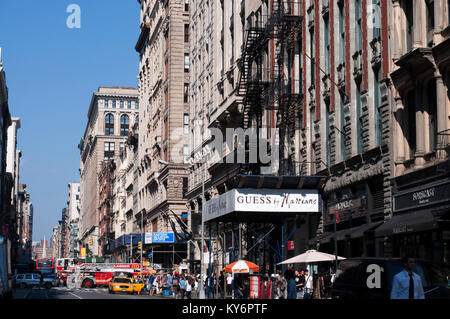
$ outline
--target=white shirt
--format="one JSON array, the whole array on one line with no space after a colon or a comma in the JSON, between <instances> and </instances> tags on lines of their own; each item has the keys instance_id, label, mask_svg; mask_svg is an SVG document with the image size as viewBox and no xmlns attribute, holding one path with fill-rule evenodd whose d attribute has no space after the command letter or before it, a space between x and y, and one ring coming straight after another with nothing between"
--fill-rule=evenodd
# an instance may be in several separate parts
<instances>
[{"instance_id":1,"label":"white shirt","mask_svg":"<svg viewBox=\"0 0 450 319\"><path fill-rule=\"evenodd\" d=\"M227 279L227 284L230 285L232 284L233 278L232 276L228 276Z\"/></svg>"},{"instance_id":2,"label":"white shirt","mask_svg":"<svg viewBox=\"0 0 450 319\"><path fill-rule=\"evenodd\" d=\"M305 288L310 289L314 288L313 287L312 283L313 279L312 280L312 275L308 275L308 277L306 277L305 282Z\"/></svg>"},{"instance_id":3,"label":"white shirt","mask_svg":"<svg viewBox=\"0 0 450 319\"><path fill-rule=\"evenodd\" d=\"M409 290L410 278L409 273L405 270L404 270L394 276L390 298L393 299L409 299ZM414 290L414 299L424 299L424 293L422 284L421 279L419 275L413 272Z\"/></svg>"}]
</instances>

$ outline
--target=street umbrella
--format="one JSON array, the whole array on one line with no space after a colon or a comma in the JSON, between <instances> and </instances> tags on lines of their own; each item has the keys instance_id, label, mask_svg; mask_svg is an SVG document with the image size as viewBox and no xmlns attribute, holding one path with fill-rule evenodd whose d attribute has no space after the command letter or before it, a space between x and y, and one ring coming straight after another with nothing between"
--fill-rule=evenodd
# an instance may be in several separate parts
<instances>
[{"instance_id":1,"label":"street umbrella","mask_svg":"<svg viewBox=\"0 0 450 319\"><path fill-rule=\"evenodd\" d=\"M259 269L259 267L253 263L243 260L239 260L235 262L226 266L225 269L226 272L237 273L248 273L257 272Z\"/></svg>"},{"instance_id":2,"label":"street umbrella","mask_svg":"<svg viewBox=\"0 0 450 319\"><path fill-rule=\"evenodd\" d=\"M313 263L330 261L334 261L336 257L333 255L317 251L318 250L309 250L304 253L291 258L284 261L278 264L278 265L283 264L306 263L306 264ZM337 259L339 260L343 260L346 258L338 256Z\"/></svg>"}]
</instances>

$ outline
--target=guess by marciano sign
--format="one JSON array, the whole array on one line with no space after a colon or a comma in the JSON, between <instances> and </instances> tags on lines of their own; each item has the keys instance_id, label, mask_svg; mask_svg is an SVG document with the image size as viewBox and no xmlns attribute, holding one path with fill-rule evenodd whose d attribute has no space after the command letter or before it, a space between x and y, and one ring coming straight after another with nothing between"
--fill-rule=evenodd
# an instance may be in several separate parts
<instances>
[{"instance_id":1,"label":"guess by marciano sign","mask_svg":"<svg viewBox=\"0 0 450 319\"><path fill-rule=\"evenodd\" d=\"M259 212L284 213L321 212L321 198L317 190L299 190L277 189L232 189L232 190L208 201L205 203L204 220L207 221L234 212Z\"/></svg>"}]
</instances>

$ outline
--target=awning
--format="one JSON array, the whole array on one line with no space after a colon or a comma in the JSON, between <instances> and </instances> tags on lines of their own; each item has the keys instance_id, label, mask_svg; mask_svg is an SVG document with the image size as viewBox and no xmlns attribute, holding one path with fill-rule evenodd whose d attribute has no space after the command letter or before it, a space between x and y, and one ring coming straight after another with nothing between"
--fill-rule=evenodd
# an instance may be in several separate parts
<instances>
[{"instance_id":1,"label":"awning","mask_svg":"<svg viewBox=\"0 0 450 319\"><path fill-rule=\"evenodd\" d=\"M309 240L309 244L312 245L314 245L316 242L325 243L329 241L331 237L335 233L331 232L328 232L321 234Z\"/></svg>"},{"instance_id":2,"label":"awning","mask_svg":"<svg viewBox=\"0 0 450 319\"><path fill-rule=\"evenodd\" d=\"M352 239L362 237L364 236L364 233L374 229L384 223L382 222L372 222L374 223L364 224L359 226L341 230L336 232L336 237L338 241L348 239L346 238ZM310 240L309 243L311 245L317 242L324 243L334 240L334 232L326 232Z\"/></svg>"},{"instance_id":3,"label":"awning","mask_svg":"<svg viewBox=\"0 0 450 319\"><path fill-rule=\"evenodd\" d=\"M428 210L422 210L403 214L394 215L391 219L375 230L375 236L378 237L392 236L393 235L411 233L430 230L438 228L437 220L432 213Z\"/></svg>"}]
</instances>

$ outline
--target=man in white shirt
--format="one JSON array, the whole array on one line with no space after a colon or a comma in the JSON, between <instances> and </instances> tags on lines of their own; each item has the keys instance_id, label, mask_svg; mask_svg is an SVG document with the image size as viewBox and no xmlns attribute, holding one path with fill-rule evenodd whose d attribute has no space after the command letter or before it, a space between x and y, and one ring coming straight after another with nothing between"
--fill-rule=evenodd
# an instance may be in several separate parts
<instances>
[{"instance_id":1,"label":"man in white shirt","mask_svg":"<svg viewBox=\"0 0 450 319\"><path fill-rule=\"evenodd\" d=\"M421 279L419 275L413 272L415 265L415 259L408 256L402 259L404 267L404 270L394 276L390 298L393 299L424 299L424 293L422 284Z\"/></svg>"},{"instance_id":2,"label":"man in white shirt","mask_svg":"<svg viewBox=\"0 0 450 319\"><path fill-rule=\"evenodd\" d=\"M309 299L312 297L313 289L313 278L312 274L310 275L308 270L306 269L304 273L305 279L305 281L304 299Z\"/></svg>"}]
</instances>

